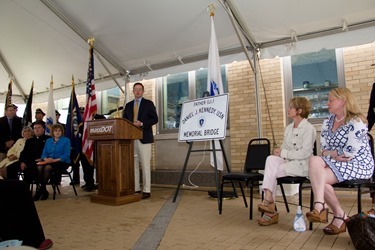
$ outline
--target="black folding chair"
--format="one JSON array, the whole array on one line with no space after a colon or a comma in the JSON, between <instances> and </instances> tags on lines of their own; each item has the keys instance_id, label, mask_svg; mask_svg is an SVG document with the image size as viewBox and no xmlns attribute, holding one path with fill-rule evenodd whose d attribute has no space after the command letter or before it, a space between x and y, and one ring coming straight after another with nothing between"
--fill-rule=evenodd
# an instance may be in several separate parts
<instances>
[{"instance_id":1,"label":"black folding chair","mask_svg":"<svg viewBox=\"0 0 375 250\"><path fill-rule=\"evenodd\" d=\"M258 139L253 139L249 142L247 152L246 159L243 172L230 172L222 176L221 183L220 195L219 210L219 214L223 213L222 212L223 190L224 185L230 183L233 185L233 182L237 182L241 190L242 196L246 207L248 207L245 195L243 188L242 183L243 182L250 187L250 220L252 219L253 207L253 189L254 185L259 185L259 181L263 181L263 175L257 171L264 170L267 157L270 155L270 141L266 138L256 138Z\"/></svg>"},{"instance_id":2,"label":"black folding chair","mask_svg":"<svg viewBox=\"0 0 375 250\"><path fill-rule=\"evenodd\" d=\"M309 179L307 177L295 176L284 176L286 177L281 177L277 178L277 183L280 187L285 205L287 212L289 213L290 211L287 199L285 193L284 189L283 184L298 184L299 186L298 193L299 191L299 206L303 207L302 206L302 194L303 184L308 183L310 183ZM317 149L316 140L314 143L313 151L313 155L317 155Z\"/></svg>"},{"instance_id":3,"label":"black folding chair","mask_svg":"<svg viewBox=\"0 0 375 250\"><path fill-rule=\"evenodd\" d=\"M51 183L53 190L53 200L55 200L56 192L57 190L60 195L60 191L58 185L60 184L55 180L57 179L56 177L61 175L61 178L65 177L69 177L70 178L70 182L73 182L73 176L72 178L73 170L73 166L74 165L70 164L69 168L65 170L52 170L51 175ZM77 196L77 192L75 186L76 185L71 185L73 188L75 195L76 196Z\"/></svg>"}]
</instances>

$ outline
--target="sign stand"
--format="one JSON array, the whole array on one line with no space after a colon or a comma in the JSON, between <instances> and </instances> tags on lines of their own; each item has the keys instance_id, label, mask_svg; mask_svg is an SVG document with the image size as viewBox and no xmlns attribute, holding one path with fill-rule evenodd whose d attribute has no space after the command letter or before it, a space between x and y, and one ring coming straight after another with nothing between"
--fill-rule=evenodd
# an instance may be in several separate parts
<instances>
[{"instance_id":1,"label":"sign stand","mask_svg":"<svg viewBox=\"0 0 375 250\"><path fill-rule=\"evenodd\" d=\"M214 163L215 175L216 191L217 193L218 209L220 205L220 187L218 173L217 166L217 162L216 151L222 151L226 167L228 172L231 172L223 145L223 144L222 140L219 140L221 149L216 149L215 146L215 141L211 140L212 145L212 149L204 149L194 150L192 149L193 143L193 141L186 142L189 144L189 148L186 156L183 168L181 172L179 181L174 197L173 202L175 202L179 192L183 179L186 169L189 158L191 153L194 152L201 152L206 151L213 152ZM235 195L236 191L233 182L232 185Z\"/></svg>"}]
</instances>

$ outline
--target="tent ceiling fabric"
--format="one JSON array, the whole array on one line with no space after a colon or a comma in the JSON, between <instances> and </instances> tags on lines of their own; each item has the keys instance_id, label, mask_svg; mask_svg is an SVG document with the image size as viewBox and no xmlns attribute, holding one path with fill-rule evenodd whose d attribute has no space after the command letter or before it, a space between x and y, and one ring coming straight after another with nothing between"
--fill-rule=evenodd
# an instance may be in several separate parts
<instances>
[{"instance_id":1,"label":"tent ceiling fabric","mask_svg":"<svg viewBox=\"0 0 375 250\"><path fill-rule=\"evenodd\" d=\"M85 81L87 76L88 50L87 37L94 37L97 50L95 61L95 70L96 84L98 90L117 86L109 75L112 74L122 86L125 78L132 81L163 76L167 74L207 67L207 56L210 34L210 21L207 6L211 3L215 4L215 25L222 64L245 59L240 43L225 7L230 8L248 38L261 49L261 58L270 58L319 50L374 42L375 38L375 1L371 0L325 0L309 1L287 0L282 1L276 0L259 1L235 0L228 1L202 0L177 1L173 0L148 1L110 0L82 0L68 1L46 0L1 0L0 5L0 60L8 69L0 65L0 101L4 101L10 70L19 86L20 90L13 86L13 95L28 94L33 80L35 81L34 94L34 102L42 102L46 100L51 73L54 79L55 99L68 97L70 92L71 76L74 75L76 83ZM83 94L86 86L82 83L76 87L77 94ZM128 71L130 79L124 76ZM14 102L23 102L15 98Z\"/></svg>"}]
</instances>

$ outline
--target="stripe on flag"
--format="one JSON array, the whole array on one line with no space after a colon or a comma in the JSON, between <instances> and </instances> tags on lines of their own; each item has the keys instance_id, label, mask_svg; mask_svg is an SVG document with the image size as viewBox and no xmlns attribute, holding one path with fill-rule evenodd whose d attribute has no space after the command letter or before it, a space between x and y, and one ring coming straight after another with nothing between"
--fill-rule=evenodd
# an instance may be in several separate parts
<instances>
[{"instance_id":1,"label":"stripe on flag","mask_svg":"<svg viewBox=\"0 0 375 250\"><path fill-rule=\"evenodd\" d=\"M87 77L86 92L86 105L83 119L84 121L84 125L82 143L82 152L84 153L91 164L93 163L93 150L94 144L92 140L88 140L87 121L93 120L93 116L96 114L97 110L96 96L95 92L94 77L94 65L93 46L94 45L90 44L89 57L88 73Z\"/></svg>"}]
</instances>

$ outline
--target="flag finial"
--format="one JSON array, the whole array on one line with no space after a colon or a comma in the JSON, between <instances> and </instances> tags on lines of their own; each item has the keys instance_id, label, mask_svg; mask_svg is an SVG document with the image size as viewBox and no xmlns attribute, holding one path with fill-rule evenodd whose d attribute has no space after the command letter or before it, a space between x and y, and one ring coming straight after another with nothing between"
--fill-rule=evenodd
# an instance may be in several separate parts
<instances>
[{"instance_id":1,"label":"flag finial","mask_svg":"<svg viewBox=\"0 0 375 250\"><path fill-rule=\"evenodd\" d=\"M89 41L87 41L90 46L93 47L94 41L95 43L95 38L92 37L87 40Z\"/></svg>"},{"instance_id":2,"label":"flag finial","mask_svg":"<svg viewBox=\"0 0 375 250\"><path fill-rule=\"evenodd\" d=\"M214 16L214 13L216 9L213 3L212 3L208 5L208 11L210 12L210 16Z\"/></svg>"},{"instance_id":3,"label":"flag finial","mask_svg":"<svg viewBox=\"0 0 375 250\"><path fill-rule=\"evenodd\" d=\"M51 74L51 79L50 83L53 84L53 74Z\"/></svg>"}]
</instances>

